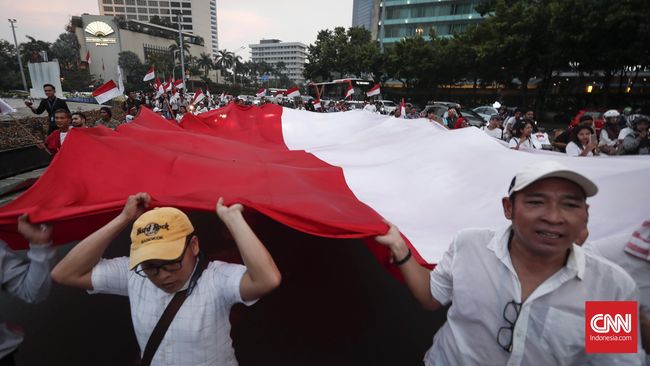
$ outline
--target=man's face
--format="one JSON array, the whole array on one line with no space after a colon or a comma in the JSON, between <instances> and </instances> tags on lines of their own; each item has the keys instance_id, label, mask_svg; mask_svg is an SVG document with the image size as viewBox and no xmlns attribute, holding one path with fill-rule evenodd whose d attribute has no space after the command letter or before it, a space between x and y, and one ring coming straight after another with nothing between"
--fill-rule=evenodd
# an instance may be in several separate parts
<instances>
[{"instance_id":1,"label":"man's face","mask_svg":"<svg viewBox=\"0 0 650 366\"><path fill-rule=\"evenodd\" d=\"M108 119L109 117L108 113L104 110L100 110L100 117L103 119Z\"/></svg>"},{"instance_id":2,"label":"man's face","mask_svg":"<svg viewBox=\"0 0 650 366\"><path fill-rule=\"evenodd\" d=\"M533 120L534 118L534 113L533 111L529 111L524 115L524 119L529 120Z\"/></svg>"},{"instance_id":3,"label":"man's face","mask_svg":"<svg viewBox=\"0 0 650 366\"><path fill-rule=\"evenodd\" d=\"M455 109L449 109L448 112L448 116L450 117L454 117L456 116L456 112Z\"/></svg>"},{"instance_id":4,"label":"man's face","mask_svg":"<svg viewBox=\"0 0 650 366\"><path fill-rule=\"evenodd\" d=\"M648 131L649 124L645 121L641 121L643 122L637 122L636 127L637 131L645 135Z\"/></svg>"},{"instance_id":5,"label":"man's face","mask_svg":"<svg viewBox=\"0 0 650 366\"><path fill-rule=\"evenodd\" d=\"M153 284L162 290L168 293L174 293L180 290L189 279L194 269L196 258L199 253L199 243L198 238L194 236L186 249L182 261L181 260L182 265L180 269L173 272L169 272L162 268L159 269L158 274L148 277ZM172 261L151 260L144 262L148 265L155 266L159 266Z\"/></svg>"},{"instance_id":6,"label":"man's face","mask_svg":"<svg viewBox=\"0 0 650 366\"><path fill-rule=\"evenodd\" d=\"M85 119L83 119L80 115L76 114L72 116L72 126L76 128L79 127L83 127L85 124Z\"/></svg>"},{"instance_id":7,"label":"man's face","mask_svg":"<svg viewBox=\"0 0 650 366\"><path fill-rule=\"evenodd\" d=\"M55 123L60 130L65 131L69 128L70 124L70 119L66 113L56 113L55 116Z\"/></svg>"},{"instance_id":8,"label":"man's face","mask_svg":"<svg viewBox=\"0 0 650 366\"><path fill-rule=\"evenodd\" d=\"M516 193L512 203L508 197L503 198L504 213L506 218L511 220L514 232L513 245L517 245L533 255L544 258L550 258L565 254L567 249L577 240L586 227L588 216L588 206L585 201L584 193L578 185L568 180L560 178L546 178L538 181Z\"/></svg>"},{"instance_id":9,"label":"man's face","mask_svg":"<svg viewBox=\"0 0 650 366\"><path fill-rule=\"evenodd\" d=\"M51 86L48 86L44 87L44 92L47 98L49 98L53 97L55 93L54 88L50 87Z\"/></svg>"},{"instance_id":10,"label":"man's face","mask_svg":"<svg viewBox=\"0 0 650 366\"><path fill-rule=\"evenodd\" d=\"M499 120L496 118L491 118L489 122L490 127L494 128L498 127L499 123Z\"/></svg>"}]
</instances>

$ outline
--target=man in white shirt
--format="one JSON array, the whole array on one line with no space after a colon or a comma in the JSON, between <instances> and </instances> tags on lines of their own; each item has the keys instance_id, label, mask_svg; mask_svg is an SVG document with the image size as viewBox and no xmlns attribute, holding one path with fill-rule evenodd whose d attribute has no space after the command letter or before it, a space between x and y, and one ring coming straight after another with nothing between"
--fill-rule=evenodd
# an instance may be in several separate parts
<instances>
[{"instance_id":1,"label":"man in white shirt","mask_svg":"<svg viewBox=\"0 0 650 366\"><path fill-rule=\"evenodd\" d=\"M229 230L239 249L245 266L217 261L207 263L199 249L199 240L189 219L182 211L169 207L158 208L145 212L151 199L147 193L139 193L129 197L121 214L73 248L52 272L52 278L59 283L88 290L92 293L116 294L129 297L134 329L144 360L150 352L146 351L152 333L167 306L175 296L186 290L187 299L181 306L152 356L151 365L235 366L237 362L231 343L229 316L231 306L238 302L250 305L280 285L281 275L270 255L243 218L241 204L224 205L222 197L217 201L216 210L219 217ZM101 259L103 252L117 235L133 221L130 257Z\"/></svg>"},{"instance_id":2,"label":"man in white shirt","mask_svg":"<svg viewBox=\"0 0 650 366\"><path fill-rule=\"evenodd\" d=\"M377 113L377 110L374 104L369 101L366 101L365 105L363 109L364 110L373 113Z\"/></svg>"},{"instance_id":3,"label":"man in white shirt","mask_svg":"<svg viewBox=\"0 0 650 366\"><path fill-rule=\"evenodd\" d=\"M492 115L487 125L480 128L482 129L486 134L494 138L498 139L502 139L503 137L503 131L502 129L498 127L500 120L500 115L496 114Z\"/></svg>"},{"instance_id":4,"label":"man in white shirt","mask_svg":"<svg viewBox=\"0 0 650 366\"><path fill-rule=\"evenodd\" d=\"M586 198L597 194L597 186L585 177L553 161L546 161L525 167L516 174L502 203L505 217L512 222L510 226L497 230L483 229L469 229L459 232L441 261L432 272L411 260L410 250L392 223L388 233L375 239L388 247L410 290L424 307L434 310L451 303L447 316L447 321L434 337L433 345L425 357L425 365L432 365L642 365L642 354L585 354L585 300L638 301L639 293L635 283L623 269L589 252L574 243L585 230L588 217Z\"/></svg>"},{"instance_id":5,"label":"man in white shirt","mask_svg":"<svg viewBox=\"0 0 650 366\"><path fill-rule=\"evenodd\" d=\"M0 240L0 283L2 291L18 298L27 303L36 303L44 300L50 292L51 282L49 273L56 260L55 250L51 245L52 226L38 225L29 222L26 214L18 218L18 231L29 243L30 248L27 252L27 260L10 249L4 241ZM13 354L22 342L24 335L12 330L3 320L0 324L0 365L13 365Z\"/></svg>"}]
</instances>

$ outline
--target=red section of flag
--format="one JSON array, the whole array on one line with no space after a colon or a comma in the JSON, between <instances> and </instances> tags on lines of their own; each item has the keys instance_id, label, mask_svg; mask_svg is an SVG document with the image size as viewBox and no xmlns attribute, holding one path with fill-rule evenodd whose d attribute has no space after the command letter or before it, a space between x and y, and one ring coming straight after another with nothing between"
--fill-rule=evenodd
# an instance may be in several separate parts
<instances>
[{"instance_id":1,"label":"red section of flag","mask_svg":"<svg viewBox=\"0 0 650 366\"><path fill-rule=\"evenodd\" d=\"M143 79L143 81L147 81L152 80L155 78L155 72L153 67L150 67L150 68L146 74Z\"/></svg>"},{"instance_id":2,"label":"red section of flag","mask_svg":"<svg viewBox=\"0 0 650 366\"><path fill-rule=\"evenodd\" d=\"M368 97L379 95L381 93L380 86L379 84L375 84L375 86L374 86L366 93Z\"/></svg>"},{"instance_id":3,"label":"red section of flag","mask_svg":"<svg viewBox=\"0 0 650 366\"><path fill-rule=\"evenodd\" d=\"M109 81L99 87L92 92L92 96L95 97L110 91L118 88L114 81L113 80L109 80Z\"/></svg>"},{"instance_id":4,"label":"red section of flag","mask_svg":"<svg viewBox=\"0 0 650 366\"><path fill-rule=\"evenodd\" d=\"M86 54L86 59L85 61L89 64L93 63L91 61L91 59L89 49Z\"/></svg>"},{"instance_id":5,"label":"red section of flag","mask_svg":"<svg viewBox=\"0 0 650 366\"><path fill-rule=\"evenodd\" d=\"M346 92L345 98L350 98L354 93L354 89L353 87L350 82L350 84L347 89Z\"/></svg>"},{"instance_id":6,"label":"red section of flag","mask_svg":"<svg viewBox=\"0 0 650 366\"><path fill-rule=\"evenodd\" d=\"M205 98L205 96L202 91L202 89L198 89L195 93L192 103L193 104L197 104Z\"/></svg>"},{"instance_id":7,"label":"red section of flag","mask_svg":"<svg viewBox=\"0 0 650 366\"><path fill-rule=\"evenodd\" d=\"M348 187L341 168L327 164L306 151L290 151L284 143L282 132L282 107L267 105L261 108L231 106L207 112L198 117L187 114L182 126L167 121L144 107L132 123L122 125L115 131L102 127L72 130L62 148L47 170L27 192L0 209L0 237L15 249L27 248L27 244L16 231L17 217L26 212L33 223L48 222L55 224L53 240L56 245L82 239L106 223L121 211L128 195L141 191L150 192L153 206L174 206L186 210L213 212L216 198L223 195L226 205L238 202L297 230L321 236L345 238L367 237L385 233L387 227L376 212L358 200ZM56 195L52 193L52 187L57 187Z\"/></svg>"},{"instance_id":8,"label":"red section of flag","mask_svg":"<svg viewBox=\"0 0 650 366\"><path fill-rule=\"evenodd\" d=\"M299 88L297 87L293 87L295 88L288 89L284 94L288 97L296 97L300 96Z\"/></svg>"}]
</instances>

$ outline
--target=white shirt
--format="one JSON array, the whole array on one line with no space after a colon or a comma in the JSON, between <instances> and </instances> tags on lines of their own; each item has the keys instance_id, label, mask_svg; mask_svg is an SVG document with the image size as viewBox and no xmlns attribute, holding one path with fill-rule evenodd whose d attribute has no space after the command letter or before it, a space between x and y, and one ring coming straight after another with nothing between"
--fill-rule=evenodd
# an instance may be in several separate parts
<instances>
[{"instance_id":1,"label":"white shirt","mask_svg":"<svg viewBox=\"0 0 650 366\"><path fill-rule=\"evenodd\" d=\"M602 128L600 134L600 141L598 145L599 147L606 146L616 146L618 142L616 139L611 139L606 129Z\"/></svg>"},{"instance_id":2,"label":"white shirt","mask_svg":"<svg viewBox=\"0 0 650 366\"><path fill-rule=\"evenodd\" d=\"M497 127L491 130L485 126L484 125L481 129L488 135L497 139L501 139L503 134L503 130L502 129Z\"/></svg>"},{"instance_id":3,"label":"white shirt","mask_svg":"<svg viewBox=\"0 0 650 366\"><path fill-rule=\"evenodd\" d=\"M571 141L567 144L566 148L566 152L567 156L579 157L582 153L584 149L580 148L575 142ZM586 156L593 156L593 151L589 151Z\"/></svg>"},{"instance_id":4,"label":"white shirt","mask_svg":"<svg viewBox=\"0 0 650 366\"><path fill-rule=\"evenodd\" d=\"M527 139L523 141L519 147L520 150L524 150L529 149L531 150L536 148L535 147L530 138L527 138ZM519 138L515 137L512 137L509 142L509 147L511 148L515 148L519 142Z\"/></svg>"},{"instance_id":5,"label":"white shirt","mask_svg":"<svg viewBox=\"0 0 650 366\"><path fill-rule=\"evenodd\" d=\"M620 132L618 138L618 140L624 140L626 136L634 132L634 130L633 129L629 127L624 127Z\"/></svg>"},{"instance_id":6,"label":"white shirt","mask_svg":"<svg viewBox=\"0 0 650 366\"><path fill-rule=\"evenodd\" d=\"M246 267L236 264L231 264L219 261L212 261L201 275L193 291L180 308L164 337L152 361L152 365L231 366L237 365L230 335L229 309L236 303L244 303L240 294L240 283ZM147 278L142 277L128 268L128 256L111 259L103 259L93 268L91 277L93 290L88 293L116 294L129 297L133 326L142 353L146 344L154 328L174 294L167 293L158 288ZM256 300L244 304L252 305Z\"/></svg>"},{"instance_id":7,"label":"white shirt","mask_svg":"<svg viewBox=\"0 0 650 366\"><path fill-rule=\"evenodd\" d=\"M27 255L28 260L10 249L4 241L0 240L0 283L1 291L12 295L28 303L36 303L45 299L50 291L51 285L50 272L56 262L55 249L50 245L31 245ZM0 359L12 352L21 344L24 336L9 329L4 322L4 317L0 314Z\"/></svg>"},{"instance_id":8,"label":"white shirt","mask_svg":"<svg viewBox=\"0 0 650 366\"><path fill-rule=\"evenodd\" d=\"M459 232L440 262L430 274L430 287L432 296L442 304L452 303L447 315L447 320L434 337L433 345L425 356L425 365L501 365L533 365L537 366L588 365L642 365L642 354L585 354L585 300L618 300L637 301L639 296L638 290L634 282L624 270L574 244L565 266L537 287L522 305L513 332L513 346L511 354L501 348L496 339L500 328L508 326L503 314L506 304L511 301L521 302L521 285L511 261L508 249L510 226L496 231L487 229L467 229Z\"/></svg>"},{"instance_id":9,"label":"white shirt","mask_svg":"<svg viewBox=\"0 0 650 366\"><path fill-rule=\"evenodd\" d=\"M60 132L60 141L61 145L63 144L66 137L69 131L68 129L68 132ZM72 128L71 126L70 129Z\"/></svg>"},{"instance_id":10,"label":"white shirt","mask_svg":"<svg viewBox=\"0 0 650 366\"><path fill-rule=\"evenodd\" d=\"M370 112L375 113L377 112L376 108L374 104L368 104L362 108L366 111Z\"/></svg>"}]
</instances>

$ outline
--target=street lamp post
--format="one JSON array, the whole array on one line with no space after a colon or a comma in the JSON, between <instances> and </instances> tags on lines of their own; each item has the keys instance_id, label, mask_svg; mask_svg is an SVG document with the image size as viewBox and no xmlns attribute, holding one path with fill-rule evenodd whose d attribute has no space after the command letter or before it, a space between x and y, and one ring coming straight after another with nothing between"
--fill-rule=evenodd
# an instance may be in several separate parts
<instances>
[{"instance_id":1,"label":"street lamp post","mask_svg":"<svg viewBox=\"0 0 650 366\"><path fill-rule=\"evenodd\" d=\"M19 47L17 41L15 31L15 23L18 21L15 19L8 19L11 25L14 40L16 51L16 56L18 60L24 91L28 92L28 90L26 80L20 55Z\"/></svg>"},{"instance_id":2,"label":"street lamp post","mask_svg":"<svg viewBox=\"0 0 650 366\"><path fill-rule=\"evenodd\" d=\"M180 13L178 13L177 16L178 21L179 41L179 48L180 54L181 68L183 84L186 87L184 58L183 39L184 38L182 34L181 25L182 17ZM187 90L187 88L184 89Z\"/></svg>"}]
</instances>

